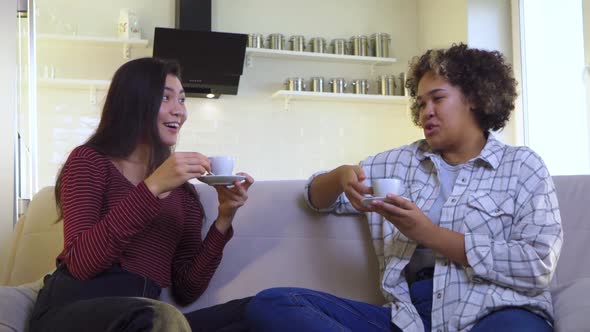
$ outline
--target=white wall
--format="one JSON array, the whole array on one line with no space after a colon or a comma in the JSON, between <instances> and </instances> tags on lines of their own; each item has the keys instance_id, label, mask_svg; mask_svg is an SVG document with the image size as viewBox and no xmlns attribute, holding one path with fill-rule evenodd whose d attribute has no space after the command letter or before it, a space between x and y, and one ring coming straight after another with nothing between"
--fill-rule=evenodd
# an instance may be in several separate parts
<instances>
[{"instance_id":1,"label":"white wall","mask_svg":"<svg viewBox=\"0 0 590 332\"><path fill-rule=\"evenodd\" d=\"M469 0L467 3L467 10L468 24L467 28L468 38L468 46L488 50L496 50L502 53L505 57L508 63L512 63L513 56L512 47L511 5L509 0ZM516 144L517 140L516 136L518 132L516 127L518 122L516 121L517 115L521 110L517 108L514 113L511 120L504 129L496 134L499 139L509 144ZM520 85L518 88L520 92Z\"/></svg>"},{"instance_id":2,"label":"white wall","mask_svg":"<svg viewBox=\"0 0 590 332\"><path fill-rule=\"evenodd\" d=\"M418 45L420 53L432 48L442 48L449 47L452 43L467 42L467 37L468 25L467 0L447 0L443 1L423 0L417 0L418 12L418 37L419 43Z\"/></svg>"},{"instance_id":3,"label":"white wall","mask_svg":"<svg viewBox=\"0 0 590 332\"><path fill-rule=\"evenodd\" d=\"M0 173L0 244L6 243L8 237L12 231L14 216L14 143L15 123L16 101L16 63L17 59L16 42L17 32L16 5L16 1L0 1L0 40L2 40L2 46L0 49L0 98L3 102L0 108L0 118L2 118L2 134L0 138ZM0 252L0 267L3 264L5 252Z\"/></svg>"},{"instance_id":4,"label":"white wall","mask_svg":"<svg viewBox=\"0 0 590 332\"><path fill-rule=\"evenodd\" d=\"M120 8L132 8L138 15L142 29L142 37L153 40L154 26L170 26L174 21L174 6L175 0L149 1L139 0L126 0L122 1L110 0L91 1L87 0L76 1L66 0L36 0L38 11L38 29L42 33L74 34L96 36L116 36Z\"/></svg>"},{"instance_id":5,"label":"white wall","mask_svg":"<svg viewBox=\"0 0 590 332\"><path fill-rule=\"evenodd\" d=\"M398 58L398 63L388 67L376 67L374 73L368 65L321 63L272 59L254 58L252 67L246 68L242 77L238 96L223 96L218 100L188 99L189 119L183 128L178 149L197 150L209 155L227 153L237 156L236 169L249 172L258 179L306 178L316 170L332 168L344 163L355 163L371 154L421 138L421 132L411 124L405 106L354 103L293 101L286 112L282 101L270 98L287 77L298 76L308 78L319 75L327 78L342 76L348 79L367 78L372 81L371 91L376 91L376 79L378 74L405 72L410 57L418 53L417 9L414 2L402 0L373 0L369 1L337 0L322 1L302 0L295 2L264 0L215 0L213 4L213 30L244 33L257 32L265 34L279 32L288 36L301 33L307 37L347 38L355 34L390 33L392 37L391 56ZM52 184L59 166L69 151L86 138L97 121L101 105L90 105L89 90L61 90L42 88L39 92L40 186ZM48 64L55 64L57 77L67 77L108 79L123 61L118 48L61 45L39 45L39 69ZM111 0L86 6L91 0L85 0L75 5L77 12L63 12L63 19L76 26L78 34L114 35L112 27L118 16L119 4ZM164 1L155 8L139 0L125 2L125 6L138 11L144 36L156 26L173 26L173 1ZM133 49L133 56L152 54L149 49ZM66 6L65 0L57 2L44 0L45 6ZM47 26L49 19L40 17L40 21ZM98 91L99 101L104 95L104 91Z\"/></svg>"},{"instance_id":6,"label":"white wall","mask_svg":"<svg viewBox=\"0 0 590 332\"><path fill-rule=\"evenodd\" d=\"M583 0L583 24L584 36L585 58L586 65L590 65L590 0Z\"/></svg>"}]
</instances>

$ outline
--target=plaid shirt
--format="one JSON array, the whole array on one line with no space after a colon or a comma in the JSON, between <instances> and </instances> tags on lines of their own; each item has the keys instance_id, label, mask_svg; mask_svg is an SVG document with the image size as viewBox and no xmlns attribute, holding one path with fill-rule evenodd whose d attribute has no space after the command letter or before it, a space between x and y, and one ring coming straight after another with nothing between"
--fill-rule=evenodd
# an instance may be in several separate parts
<instances>
[{"instance_id":1,"label":"plaid shirt","mask_svg":"<svg viewBox=\"0 0 590 332\"><path fill-rule=\"evenodd\" d=\"M449 198L443 205L439 226L464 234L468 268L452 262L437 253L433 283L432 331L467 331L479 320L491 312L506 306L524 307L552 322L553 312L551 296L548 287L559 257L563 236L561 221L554 185L546 167L540 157L529 148L508 146L490 136L480 155L463 165ZM403 235L389 222L376 213L367 213L371 233L380 268L382 292L391 305L391 321L404 331L425 331L422 322L410 299L409 290L403 271L415 251L417 243ZM405 180L406 188L405 197L409 198L426 213L435 201L440 189L436 165L432 160L441 156L430 150L424 139L412 144L380 153L361 162L369 184L372 179L397 177ZM306 201L311 208L319 212L359 213L342 193L333 206L326 209L313 208L309 199L309 185L320 172L313 175L306 186Z\"/></svg>"}]
</instances>

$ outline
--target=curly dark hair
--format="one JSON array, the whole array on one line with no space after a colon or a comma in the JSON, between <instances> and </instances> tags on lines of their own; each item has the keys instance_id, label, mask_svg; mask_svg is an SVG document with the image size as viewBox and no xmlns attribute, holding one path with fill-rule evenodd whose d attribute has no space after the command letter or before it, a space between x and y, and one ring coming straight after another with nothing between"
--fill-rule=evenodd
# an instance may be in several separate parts
<instances>
[{"instance_id":1,"label":"curly dark hair","mask_svg":"<svg viewBox=\"0 0 590 332\"><path fill-rule=\"evenodd\" d=\"M515 100L517 96L516 89L517 83L513 76L512 67L506 63L503 55L497 51L491 51L469 48L464 43L454 44L449 49L431 49L419 57L414 57L411 61L405 85L412 99L411 112L413 123L420 127L420 110L416 99L419 81L426 73L431 72L445 79L452 85L460 89L468 101L475 105L472 110L479 125L486 135L491 130L498 130L504 128L514 108Z\"/></svg>"}]
</instances>

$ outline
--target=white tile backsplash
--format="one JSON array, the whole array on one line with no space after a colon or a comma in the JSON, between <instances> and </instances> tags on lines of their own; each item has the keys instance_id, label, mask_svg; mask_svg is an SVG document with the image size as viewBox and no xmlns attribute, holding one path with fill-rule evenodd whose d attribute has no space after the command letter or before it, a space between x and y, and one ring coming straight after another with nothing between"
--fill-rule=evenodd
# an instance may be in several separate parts
<instances>
[{"instance_id":1,"label":"white tile backsplash","mask_svg":"<svg viewBox=\"0 0 590 332\"><path fill-rule=\"evenodd\" d=\"M376 104L292 100L287 111L283 99L272 99L272 94L283 87L284 79L293 76L305 77L307 83L312 76L324 76L326 84L331 77L369 78L374 89L377 75L404 71L411 56L417 53L417 31L403 28L412 25L416 17L416 6L404 0L375 0L370 7L358 0L331 0L323 2L304 0L292 4L291 13L303 10L310 18L309 24L302 24L298 16L285 13L282 5L272 0L253 0L245 4L227 0L214 1L213 30L246 33L250 32L296 34L334 38L346 38L359 33L389 32L392 36L391 54L398 58L398 62L390 66L372 68L367 65L261 58L253 58L251 67L245 67L241 78L238 96L223 96L217 100L188 98L189 118L182 129L177 149L181 151L196 150L207 155L230 154L236 157L236 170L247 171L259 180L305 178L319 169L330 169L342 164L355 164L366 156L418 139L422 134L410 123L405 106ZM93 106L90 89L64 89L40 88L38 95L40 186L52 185L60 164L70 151L85 140L97 125L106 90L97 90L97 104ZM39 47L39 69L49 63L56 67L56 76L62 78L110 79L115 71L125 60L120 46L99 47L77 44ZM38 4L43 8L50 6L67 8L58 13L69 17L80 35L108 36L115 33L108 28L118 17L119 3L112 0L99 4L82 1L88 9L81 11L72 7L64 0L53 2L43 0ZM138 11L144 37L151 38L153 26L173 26L173 1L164 1L155 7L149 6L138 0L131 0L125 5ZM132 48L132 57L152 55L149 48ZM312 13L302 8L316 8ZM255 15L244 15L251 10ZM334 15L322 15L324 11Z\"/></svg>"}]
</instances>

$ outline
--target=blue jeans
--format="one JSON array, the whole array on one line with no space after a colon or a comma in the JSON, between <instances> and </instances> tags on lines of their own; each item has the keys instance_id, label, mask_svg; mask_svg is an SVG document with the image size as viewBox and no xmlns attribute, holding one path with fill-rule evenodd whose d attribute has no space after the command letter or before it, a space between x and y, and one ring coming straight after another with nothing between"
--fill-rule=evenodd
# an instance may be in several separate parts
<instances>
[{"instance_id":1,"label":"blue jeans","mask_svg":"<svg viewBox=\"0 0 590 332\"><path fill-rule=\"evenodd\" d=\"M386 331L401 332L401 330L391 322L391 308L340 298L326 293L300 288L272 288L261 292L252 299L246 310L246 315L252 331L262 332L269 331L319 331L323 332L332 331L361 331L365 332L378 331ZM432 278L413 283L411 289L412 300L419 312L427 329L430 330L430 316L432 301Z\"/></svg>"},{"instance_id":2,"label":"blue jeans","mask_svg":"<svg viewBox=\"0 0 590 332\"><path fill-rule=\"evenodd\" d=\"M54 273L45 277L43 287L37 299L31 316L29 332L65 331L101 331L150 331L157 326L164 326L164 331L178 331L182 313L158 300L162 289L155 283L147 278L125 270L118 266L114 266L89 280L79 280L72 276L63 263ZM245 310L250 298L245 298L183 314L193 331L242 332L249 330L245 318Z\"/></svg>"},{"instance_id":3,"label":"blue jeans","mask_svg":"<svg viewBox=\"0 0 590 332\"><path fill-rule=\"evenodd\" d=\"M390 309L361 302L339 298L326 293L300 288L271 288L258 293L251 301L246 310L246 314L251 330L259 332L274 331L288 332L293 331L319 332L338 331L401 331L390 322Z\"/></svg>"},{"instance_id":4,"label":"blue jeans","mask_svg":"<svg viewBox=\"0 0 590 332\"><path fill-rule=\"evenodd\" d=\"M525 309L514 307L510 307L496 311L486 316L473 326L470 332L493 332L497 331L516 332L550 332L554 330L543 318Z\"/></svg>"},{"instance_id":5,"label":"blue jeans","mask_svg":"<svg viewBox=\"0 0 590 332\"><path fill-rule=\"evenodd\" d=\"M253 298L246 309L246 315L251 331L263 332L270 331L282 331L286 332L295 331L325 332L332 331L384 331L397 332L402 331L391 322L391 313L389 308L377 306L361 302L340 298L326 293L300 288L273 288L262 291ZM485 317L474 326L471 332L506 331L532 331L546 332L553 331L549 324L541 317L527 310L518 308L507 308L495 312ZM425 327L425 331L431 331L432 279L428 279L413 283L410 288L410 294L414 305L418 311Z\"/></svg>"}]
</instances>

